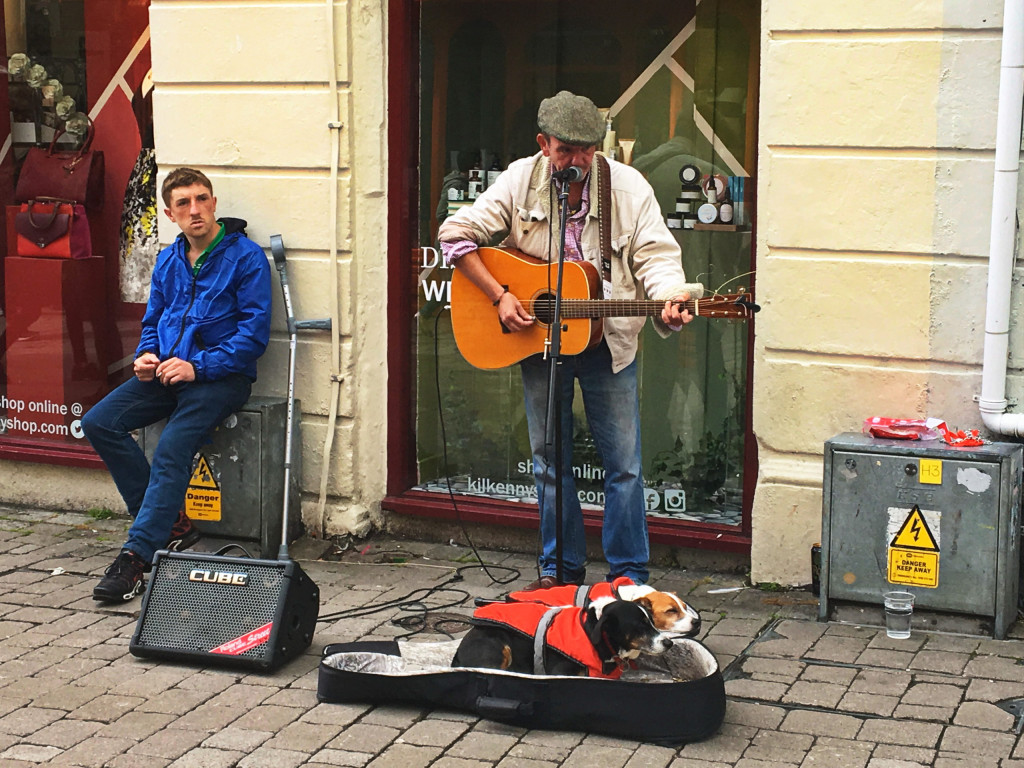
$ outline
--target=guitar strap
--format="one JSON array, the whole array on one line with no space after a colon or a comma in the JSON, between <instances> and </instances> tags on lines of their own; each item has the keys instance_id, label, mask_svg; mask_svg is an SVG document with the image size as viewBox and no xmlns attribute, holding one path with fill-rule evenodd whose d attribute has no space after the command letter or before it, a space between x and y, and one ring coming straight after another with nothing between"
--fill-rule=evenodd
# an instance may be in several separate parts
<instances>
[{"instance_id":1,"label":"guitar strap","mask_svg":"<svg viewBox=\"0 0 1024 768\"><path fill-rule=\"evenodd\" d=\"M612 256L611 241L611 218L610 167L607 159L602 155L596 153L595 157L597 170L598 192L598 213L601 255L602 276L605 281L611 282L611 260Z\"/></svg>"}]
</instances>

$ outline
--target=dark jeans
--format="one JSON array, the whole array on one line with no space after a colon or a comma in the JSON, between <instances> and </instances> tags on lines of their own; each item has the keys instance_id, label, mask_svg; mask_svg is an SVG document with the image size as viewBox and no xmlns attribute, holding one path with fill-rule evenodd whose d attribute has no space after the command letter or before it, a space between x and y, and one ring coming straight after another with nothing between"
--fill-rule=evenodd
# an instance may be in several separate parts
<instances>
[{"instance_id":1,"label":"dark jeans","mask_svg":"<svg viewBox=\"0 0 1024 768\"><path fill-rule=\"evenodd\" d=\"M191 475L193 458L212 429L246 402L251 390L251 381L244 374L232 374L223 379L207 382L187 382L165 387L157 381L141 382L134 377L118 387L85 414L81 423L85 435L107 466L130 515L134 518L125 547L149 562L157 550L165 546L183 503ZM168 420L156 446L151 465L131 433L166 418Z\"/></svg>"}]
</instances>

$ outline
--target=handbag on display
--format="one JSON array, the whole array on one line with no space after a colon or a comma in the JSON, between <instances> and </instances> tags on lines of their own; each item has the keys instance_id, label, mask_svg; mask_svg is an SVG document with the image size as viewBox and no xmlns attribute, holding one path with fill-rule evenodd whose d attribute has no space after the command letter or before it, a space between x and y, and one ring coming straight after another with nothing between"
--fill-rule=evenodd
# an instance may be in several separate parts
<instances>
[{"instance_id":1,"label":"handbag on display","mask_svg":"<svg viewBox=\"0 0 1024 768\"><path fill-rule=\"evenodd\" d=\"M93 211L102 207L104 195L104 152L90 149L94 135L94 124L89 118L87 131L81 146L77 151L57 151L57 142L64 133L64 128L57 130L48 148L34 147L29 149L22 166L15 191L16 200L23 203L44 198L57 198L81 204Z\"/></svg>"},{"instance_id":2,"label":"handbag on display","mask_svg":"<svg viewBox=\"0 0 1024 768\"><path fill-rule=\"evenodd\" d=\"M23 257L64 258L85 258L91 256L92 247L89 224L84 207L80 204L57 200L35 200L22 204L15 216L15 227L17 234L17 255Z\"/></svg>"}]
</instances>

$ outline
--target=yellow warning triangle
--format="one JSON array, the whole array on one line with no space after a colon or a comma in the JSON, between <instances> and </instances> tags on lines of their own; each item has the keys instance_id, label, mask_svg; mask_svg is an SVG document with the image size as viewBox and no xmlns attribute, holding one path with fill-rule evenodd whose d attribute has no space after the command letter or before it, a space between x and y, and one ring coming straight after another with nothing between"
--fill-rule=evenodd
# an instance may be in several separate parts
<instances>
[{"instance_id":1,"label":"yellow warning triangle","mask_svg":"<svg viewBox=\"0 0 1024 768\"><path fill-rule=\"evenodd\" d=\"M890 546L894 547L927 551L938 551L939 548L918 506L916 504L912 509L906 520L892 540Z\"/></svg>"},{"instance_id":2,"label":"yellow warning triangle","mask_svg":"<svg viewBox=\"0 0 1024 768\"><path fill-rule=\"evenodd\" d=\"M197 488L204 488L214 490L219 490L219 486L213 476L208 463L204 455L200 454L191 478L189 484L190 487Z\"/></svg>"}]
</instances>

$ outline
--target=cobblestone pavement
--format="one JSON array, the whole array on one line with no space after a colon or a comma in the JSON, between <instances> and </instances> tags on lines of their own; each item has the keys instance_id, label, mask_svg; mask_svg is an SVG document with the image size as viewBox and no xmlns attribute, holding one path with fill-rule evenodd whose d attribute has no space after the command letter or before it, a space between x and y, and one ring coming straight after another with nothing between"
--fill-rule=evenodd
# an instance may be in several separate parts
<instances>
[{"instance_id":1,"label":"cobblestone pavement","mask_svg":"<svg viewBox=\"0 0 1024 768\"><path fill-rule=\"evenodd\" d=\"M728 699L725 721L718 735L675 749L585 733L524 730L465 713L394 706L317 703L316 694L318 657L325 643L397 637L409 630L391 621L406 613L397 609L320 624L310 650L271 674L138 659L127 652L141 601L110 609L91 600L92 587L116 553L126 528L125 520L93 520L87 515L0 509L0 764L5 768L44 765L174 768L357 766L376 768L547 768L561 764L573 768L917 768L1024 768L1024 633L1019 622L1002 642L985 636L976 622L918 616L910 640L887 640L875 608L850 608L833 623L816 622L817 601L808 591L765 591L744 587L739 575L680 569L654 571L651 583L684 594L703 614L702 638L724 669ZM292 553L321 589L321 615L402 597L415 589L442 585L461 567L459 587L475 596L494 597L533 578L531 557L491 551L481 552L486 562L521 572L511 585L498 585L472 561L467 547L404 541L378 536L338 554L321 542L300 541ZM437 616L471 612L469 605L451 608L437 604ZM435 631L429 611L425 631Z\"/></svg>"}]
</instances>

